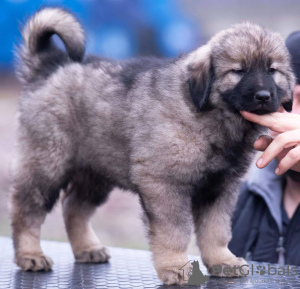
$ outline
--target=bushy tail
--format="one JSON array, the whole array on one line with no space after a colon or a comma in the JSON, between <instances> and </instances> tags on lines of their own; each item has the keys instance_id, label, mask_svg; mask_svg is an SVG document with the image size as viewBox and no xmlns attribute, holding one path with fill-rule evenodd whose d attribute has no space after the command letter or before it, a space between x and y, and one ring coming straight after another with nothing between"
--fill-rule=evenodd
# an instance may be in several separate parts
<instances>
[{"instance_id":1,"label":"bushy tail","mask_svg":"<svg viewBox=\"0 0 300 289\"><path fill-rule=\"evenodd\" d=\"M63 62L70 61L75 61L79 62L83 59L85 47L85 36L82 27L72 14L60 8L44 8L31 17L26 24L22 32L24 44L19 47L18 51L18 55L20 62L17 71L17 73L21 81L25 83L35 81L40 77L50 72ZM67 51L67 54L53 45L51 38L52 34L57 34L63 42Z\"/></svg>"}]
</instances>

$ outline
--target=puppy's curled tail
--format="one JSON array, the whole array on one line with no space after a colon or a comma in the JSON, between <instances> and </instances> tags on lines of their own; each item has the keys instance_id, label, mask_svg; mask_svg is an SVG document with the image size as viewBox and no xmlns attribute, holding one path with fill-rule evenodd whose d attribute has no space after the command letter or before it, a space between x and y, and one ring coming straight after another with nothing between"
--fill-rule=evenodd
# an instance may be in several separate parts
<instances>
[{"instance_id":1,"label":"puppy's curled tail","mask_svg":"<svg viewBox=\"0 0 300 289\"><path fill-rule=\"evenodd\" d=\"M49 74L61 64L72 61L81 62L84 56L85 46L85 36L81 25L72 14L60 8L52 8L48 7L39 11L29 19L22 31L22 35L24 44L19 47L17 54L20 61L17 69L17 73L21 81L26 83L35 81L40 77L45 77L47 73ZM58 48L52 43L51 38L52 34L57 34L64 43L67 53L66 53Z\"/></svg>"}]
</instances>

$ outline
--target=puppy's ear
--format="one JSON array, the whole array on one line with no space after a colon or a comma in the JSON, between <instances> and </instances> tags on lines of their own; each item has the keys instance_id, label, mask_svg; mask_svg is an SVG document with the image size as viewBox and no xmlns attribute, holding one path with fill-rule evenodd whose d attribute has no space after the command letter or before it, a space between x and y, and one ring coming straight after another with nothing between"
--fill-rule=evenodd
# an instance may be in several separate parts
<instances>
[{"instance_id":1,"label":"puppy's ear","mask_svg":"<svg viewBox=\"0 0 300 289\"><path fill-rule=\"evenodd\" d=\"M212 63L210 49L208 45L206 45L201 47L192 54L191 60L188 67L188 79L189 89L193 102L199 111L204 111L207 109L207 105L213 81L214 81L214 71Z\"/></svg>"},{"instance_id":2,"label":"puppy's ear","mask_svg":"<svg viewBox=\"0 0 300 289\"><path fill-rule=\"evenodd\" d=\"M293 91L296 84L295 74L294 74L292 70L290 70L287 75L287 80L289 87L286 94L282 99L281 103L283 107L287 112L291 112L292 111L293 99Z\"/></svg>"},{"instance_id":3,"label":"puppy's ear","mask_svg":"<svg viewBox=\"0 0 300 289\"><path fill-rule=\"evenodd\" d=\"M282 105L284 109L288 112L291 112L292 111L293 99L293 95L290 97L292 98L285 102L282 102Z\"/></svg>"}]
</instances>

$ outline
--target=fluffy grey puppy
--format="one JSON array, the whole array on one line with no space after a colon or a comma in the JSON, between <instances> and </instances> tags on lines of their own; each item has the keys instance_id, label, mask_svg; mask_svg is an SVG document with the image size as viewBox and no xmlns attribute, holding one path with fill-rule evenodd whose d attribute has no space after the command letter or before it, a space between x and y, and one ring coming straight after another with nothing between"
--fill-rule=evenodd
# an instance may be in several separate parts
<instances>
[{"instance_id":1,"label":"fluffy grey puppy","mask_svg":"<svg viewBox=\"0 0 300 289\"><path fill-rule=\"evenodd\" d=\"M245 260L238 258L228 250L227 245L231 238L231 216L235 206L240 182L253 157L253 142L261 132L262 128L245 120L238 111L243 110L261 114L277 111L280 105L290 112L292 104L292 92L295 80L290 65L289 55L280 36L257 25L248 23L240 24L219 33L205 45L190 53L171 60L144 58L119 62L95 57L84 57L84 33L79 23L69 12L56 8L47 8L36 13L27 23L23 31L24 45L20 47L18 74L23 86L20 102L17 155L14 161L11 200L11 213L16 264L25 270L49 270L52 265L51 259L43 254L40 245L40 227L58 199L60 191L64 189L63 212L67 231L77 262L105 262L110 258L105 248L99 241L90 225L89 220L96 208L105 201L110 191L116 186L137 193L144 211L153 261L159 277L165 284L180 284L183 280L182 272L178 269L188 261L186 252L193 224L203 261L210 271L213 265L240 266L246 264ZM50 41L53 34L57 34L65 44L66 52L59 49Z\"/></svg>"}]
</instances>

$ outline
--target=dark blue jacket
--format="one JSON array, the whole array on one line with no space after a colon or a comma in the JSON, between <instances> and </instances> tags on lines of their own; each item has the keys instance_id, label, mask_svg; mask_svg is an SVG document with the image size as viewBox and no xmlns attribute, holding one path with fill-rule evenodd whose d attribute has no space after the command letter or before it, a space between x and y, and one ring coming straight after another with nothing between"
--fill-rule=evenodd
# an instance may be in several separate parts
<instances>
[{"instance_id":1,"label":"dark blue jacket","mask_svg":"<svg viewBox=\"0 0 300 289\"><path fill-rule=\"evenodd\" d=\"M229 245L229 249L237 256L246 258L246 260L293 265L300 266L300 205L297 209L291 221L288 218L282 204L282 198L285 181L285 176L277 176L274 172L277 162L273 161L264 169L260 170L255 167L251 170L248 180L244 182L240 190L240 194L236 210L234 214L232 228L232 239Z\"/></svg>"}]
</instances>

